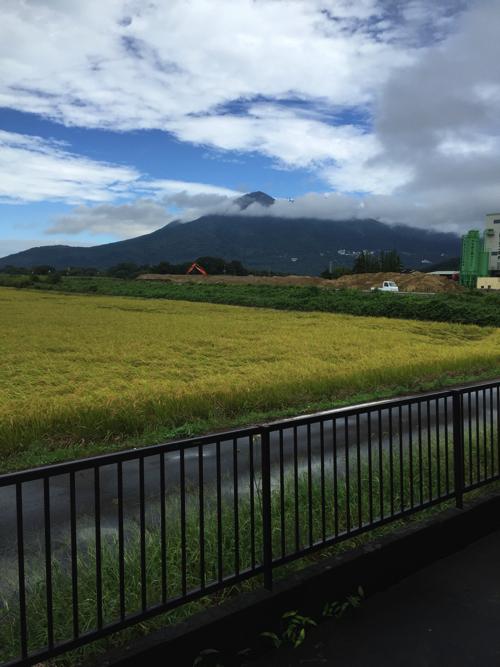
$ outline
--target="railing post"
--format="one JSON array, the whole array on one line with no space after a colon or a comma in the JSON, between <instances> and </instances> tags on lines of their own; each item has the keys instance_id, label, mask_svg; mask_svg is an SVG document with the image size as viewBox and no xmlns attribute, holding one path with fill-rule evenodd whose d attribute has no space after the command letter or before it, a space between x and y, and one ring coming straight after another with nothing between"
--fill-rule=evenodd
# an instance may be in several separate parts
<instances>
[{"instance_id":1,"label":"railing post","mask_svg":"<svg viewBox=\"0 0 500 667\"><path fill-rule=\"evenodd\" d=\"M272 543L271 492L271 471L270 442L269 429L266 427L262 427L261 434L261 454L262 476L262 494L263 546L264 587L271 591L273 583Z\"/></svg>"},{"instance_id":2,"label":"railing post","mask_svg":"<svg viewBox=\"0 0 500 667\"><path fill-rule=\"evenodd\" d=\"M463 505L464 479L464 457L463 434L463 411L462 394L459 390L452 391L453 413L453 442L454 464L454 480L456 507L462 509Z\"/></svg>"}]
</instances>

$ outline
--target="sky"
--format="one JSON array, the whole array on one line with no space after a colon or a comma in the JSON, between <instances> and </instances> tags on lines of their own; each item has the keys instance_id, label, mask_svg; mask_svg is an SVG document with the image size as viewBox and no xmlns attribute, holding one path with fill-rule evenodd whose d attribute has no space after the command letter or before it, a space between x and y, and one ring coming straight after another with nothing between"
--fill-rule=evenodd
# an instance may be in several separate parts
<instances>
[{"instance_id":1,"label":"sky","mask_svg":"<svg viewBox=\"0 0 500 667\"><path fill-rule=\"evenodd\" d=\"M481 227L486 213L500 210L500 39L500 4L499 0L166 0L1 0L0 45L0 257L39 244L91 245L145 234L176 219L190 220L210 212L237 213L234 199L247 191L262 190L277 198L272 215L345 219L368 218L454 232ZM255 203L242 214L270 214Z\"/></svg>"}]
</instances>

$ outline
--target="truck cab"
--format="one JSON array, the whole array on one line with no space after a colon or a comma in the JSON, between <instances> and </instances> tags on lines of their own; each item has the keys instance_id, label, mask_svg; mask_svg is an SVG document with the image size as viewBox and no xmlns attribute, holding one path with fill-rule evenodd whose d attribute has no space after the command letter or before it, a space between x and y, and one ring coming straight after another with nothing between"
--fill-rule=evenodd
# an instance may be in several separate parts
<instances>
[{"instance_id":1,"label":"truck cab","mask_svg":"<svg viewBox=\"0 0 500 667\"><path fill-rule=\"evenodd\" d=\"M371 290L374 291L395 292L399 292L399 288L395 282L390 280L386 280L385 282L384 280L381 287L372 287Z\"/></svg>"}]
</instances>

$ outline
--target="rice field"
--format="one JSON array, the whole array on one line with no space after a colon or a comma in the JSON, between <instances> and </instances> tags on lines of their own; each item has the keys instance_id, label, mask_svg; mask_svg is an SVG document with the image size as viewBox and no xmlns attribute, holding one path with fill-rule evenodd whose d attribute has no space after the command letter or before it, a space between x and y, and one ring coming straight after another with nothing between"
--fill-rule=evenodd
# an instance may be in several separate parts
<instances>
[{"instance_id":1,"label":"rice field","mask_svg":"<svg viewBox=\"0 0 500 667\"><path fill-rule=\"evenodd\" d=\"M157 426L176 427L201 418L217 423L257 411L267 411L317 400L335 401L358 393L410 385L411 381L438 378L450 373L473 374L490 370L493 377L500 366L500 330L494 328L322 313L277 311L203 303L102 296L82 296L0 288L0 459L4 460L41 443L46 450L79 444L79 454L84 455L89 441L119 439Z\"/></svg>"}]
</instances>

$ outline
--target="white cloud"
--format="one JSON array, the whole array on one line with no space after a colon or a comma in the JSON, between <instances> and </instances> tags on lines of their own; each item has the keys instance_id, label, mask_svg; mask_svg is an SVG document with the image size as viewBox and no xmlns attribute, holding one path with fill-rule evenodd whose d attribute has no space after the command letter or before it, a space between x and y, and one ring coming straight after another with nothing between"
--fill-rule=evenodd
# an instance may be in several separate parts
<instances>
[{"instance_id":1,"label":"white cloud","mask_svg":"<svg viewBox=\"0 0 500 667\"><path fill-rule=\"evenodd\" d=\"M351 124L336 126L329 125L303 112L299 113L275 104L254 104L249 109L247 114L243 116L232 114L219 115L215 114L197 118L189 117L173 122L173 129L180 138L194 143L207 144L228 150L247 151L257 151L277 160L280 165L287 167L307 167L333 160L348 161L353 159L353 155L370 157L377 152L373 137Z\"/></svg>"},{"instance_id":2,"label":"white cloud","mask_svg":"<svg viewBox=\"0 0 500 667\"><path fill-rule=\"evenodd\" d=\"M500 201L500 117L498 113L500 42L497 37L497 29L500 18L500 3L480 0L458 19L454 32L437 47L427 50L419 60L402 72L394 73L382 90L375 111L375 133L381 145L381 152L372 162L374 167L390 164L411 171L412 177L393 193L396 201L405 202L409 211L418 206L420 224L456 226L462 229L481 224L487 211L498 209Z\"/></svg>"},{"instance_id":3,"label":"white cloud","mask_svg":"<svg viewBox=\"0 0 500 667\"><path fill-rule=\"evenodd\" d=\"M96 161L71 153L60 143L34 136L17 134L0 130L0 200L5 202L16 201L30 202L46 200L63 200L74 203L82 200L95 201L113 200L124 194L139 175L135 169Z\"/></svg>"},{"instance_id":4,"label":"white cloud","mask_svg":"<svg viewBox=\"0 0 500 667\"><path fill-rule=\"evenodd\" d=\"M82 4L60 0L3 0L0 30L0 106L38 113L68 125L119 130L154 128L171 132L181 140L233 152L257 152L268 156L279 169L307 168L324 179L325 185L343 192L364 192L365 215L449 228L477 224L486 209L499 208L500 137L499 3L492 0L410 0L404 3L381 0L170 0L164 3L144 3L139 0L88 0ZM154 205L183 206L186 216L226 204L234 192L221 188L149 179L130 167L100 163L74 155L64 146L31 138L6 145L10 153L0 157L0 197L52 198L105 203L134 194L142 198L133 211L129 209L130 228L146 229L156 215ZM338 210L357 211L359 197L334 202ZM26 181L12 174L27 163ZM94 212L92 225L103 224L103 211Z\"/></svg>"},{"instance_id":5,"label":"white cloud","mask_svg":"<svg viewBox=\"0 0 500 667\"><path fill-rule=\"evenodd\" d=\"M116 205L102 204L95 206L88 206L84 205L77 207L67 215L59 216L47 230L47 234L78 234L82 232L93 234L111 234L119 238L124 238L136 236L150 232L161 227L175 219L174 215L168 213L164 206L154 201L140 199L128 204Z\"/></svg>"},{"instance_id":6,"label":"white cloud","mask_svg":"<svg viewBox=\"0 0 500 667\"><path fill-rule=\"evenodd\" d=\"M452 199L449 192L443 194L439 189L425 201L421 201L402 190L390 195L380 194L370 194L356 195L337 192L311 193L298 197L292 202L279 198L272 207L265 207L255 203L243 211L233 204L219 210L233 215L252 216L276 216L288 218L305 218L335 220L375 219L390 224L404 224L422 228L431 228L437 231L460 233L472 226L482 227L484 220L484 211L478 205L484 198L494 202L494 192L483 190L471 199ZM491 206L486 210L493 210L495 206ZM203 211L199 210L197 215L202 215Z\"/></svg>"},{"instance_id":7,"label":"white cloud","mask_svg":"<svg viewBox=\"0 0 500 667\"><path fill-rule=\"evenodd\" d=\"M3 4L0 51L4 66L0 94L0 104L49 116L68 124L117 129L155 128L169 129L171 122L190 114L206 113L233 100L252 98L255 94L278 98L294 95L304 99L322 99L336 105L354 105L367 102L394 67L408 63L412 57L401 47L377 39L370 30L370 17L383 13L383 2L327 2L319 0L267 0L261 3L250 0L193 0L171 0L167 3L154 3L87 0L83 3L5 0Z\"/></svg>"},{"instance_id":8,"label":"white cloud","mask_svg":"<svg viewBox=\"0 0 500 667\"><path fill-rule=\"evenodd\" d=\"M324 117L314 109L338 110L372 103L376 92L394 69L412 63L415 56L411 51L371 30L373 21L385 15L384 2L376 0L267 0L259 3L252 0L219 0L215 12L213 0L171 0L167 3L145 4L138 0L74 3L6 0L0 32L0 61L4 75L0 83L0 105L41 114L65 124L121 130L152 128L169 131L182 140L230 151L257 151L271 158L278 168L306 167L320 171L324 165L345 169L345 176L327 177L332 184L358 190L347 174L359 175L353 161L364 160L376 153L376 140L363 129ZM287 99L302 103L292 107L279 104ZM231 104L238 102L240 113L231 112ZM266 104L254 101L263 98L274 101Z\"/></svg>"},{"instance_id":9,"label":"white cloud","mask_svg":"<svg viewBox=\"0 0 500 667\"><path fill-rule=\"evenodd\" d=\"M209 184L167 179L149 179L132 167L96 161L74 153L63 143L31 135L24 135L0 130L0 202L11 203L46 201L61 201L72 204L82 202L107 202L146 194L159 199L182 195L211 197L217 199L236 196L238 191Z\"/></svg>"},{"instance_id":10,"label":"white cloud","mask_svg":"<svg viewBox=\"0 0 500 667\"><path fill-rule=\"evenodd\" d=\"M136 186L137 190L142 190L153 193L162 198L171 197L182 194L188 197L192 197L196 196L210 198L215 198L214 201L218 198L233 197L240 194L238 191L224 187L210 184L166 179L152 179L148 181L139 181Z\"/></svg>"},{"instance_id":11,"label":"white cloud","mask_svg":"<svg viewBox=\"0 0 500 667\"><path fill-rule=\"evenodd\" d=\"M66 214L57 216L45 233L50 234L74 235L84 233L95 235L110 235L120 239L133 237L151 232L164 226L175 220L185 222L210 213L240 212L239 207L234 206L234 198L241 194L234 191L207 185L177 181L152 181L152 189L156 198L139 198L127 203L119 204L80 205Z\"/></svg>"}]
</instances>

